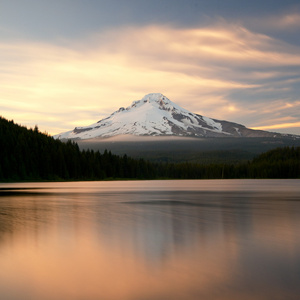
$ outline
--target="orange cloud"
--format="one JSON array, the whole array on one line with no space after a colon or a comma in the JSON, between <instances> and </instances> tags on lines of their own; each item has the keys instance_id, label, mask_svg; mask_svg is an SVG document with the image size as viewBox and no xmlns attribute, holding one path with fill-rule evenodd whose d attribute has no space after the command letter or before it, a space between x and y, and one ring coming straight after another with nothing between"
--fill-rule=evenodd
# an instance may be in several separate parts
<instances>
[{"instance_id":1,"label":"orange cloud","mask_svg":"<svg viewBox=\"0 0 300 300\"><path fill-rule=\"evenodd\" d=\"M286 128L291 128L300 127L300 122L295 122L293 123L284 123L272 125L268 125L255 127L252 127L252 129L263 130L281 129Z\"/></svg>"},{"instance_id":2,"label":"orange cloud","mask_svg":"<svg viewBox=\"0 0 300 300\"><path fill-rule=\"evenodd\" d=\"M71 129L76 125L84 126L88 120L96 121L122 106L129 105L131 101L139 99L145 94L151 92L161 92L183 107L212 117L225 119L229 116L240 115L241 111L238 104L230 99L228 95L234 91L248 91L253 88L266 90L274 86L260 83L261 78L266 80L279 79L282 72L267 69L277 67L300 66L299 50L263 35L251 32L244 28L227 24L207 28L183 29L158 26L123 28L107 31L78 42L71 42L66 46L30 42L26 41L0 43L0 90L1 94L0 105L3 116L14 119L20 123L32 126L39 124L40 128L52 134ZM290 74L287 69L284 74ZM246 71L251 67L251 72Z\"/></svg>"}]
</instances>

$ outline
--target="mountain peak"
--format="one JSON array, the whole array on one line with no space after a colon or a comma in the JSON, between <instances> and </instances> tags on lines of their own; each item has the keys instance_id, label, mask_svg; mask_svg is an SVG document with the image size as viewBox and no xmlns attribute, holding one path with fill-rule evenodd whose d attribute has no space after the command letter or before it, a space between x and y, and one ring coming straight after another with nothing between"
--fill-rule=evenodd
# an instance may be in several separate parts
<instances>
[{"instance_id":1,"label":"mountain peak","mask_svg":"<svg viewBox=\"0 0 300 300\"><path fill-rule=\"evenodd\" d=\"M108 137L120 135L153 136L179 136L202 137L243 137L247 136L256 137L270 137L281 136L279 134L262 131L251 130L242 125L230 122L213 119L192 113L169 100L167 97L160 93L151 93L144 96L141 100L133 101L131 105L126 108L122 107L107 117L90 126L82 127L77 127L73 130L55 136L55 138L62 139L88 139L100 137Z\"/></svg>"},{"instance_id":2,"label":"mountain peak","mask_svg":"<svg viewBox=\"0 0 300 300\"><path fill-rule=\"evenodd\" d=\"M167 97L160 93L152 93L145 95L141 100L133 101L130 107L127 108L127 110L134 107L139 107L148 103L149 104L159 106L162 108L166 106L173 106L173 108L175 104L167 98Z\"/></svg>"},{"instance_id":3,"label":"mountain peak","mask_svg":"<svg viewBox=\"0 0 300 300\"><path fill-rule=\"evenodd\" d=\"M146 102L147 102L147 101L151 103L151 102L162 103L162 102L169 103L170 101L169 99L162 94L160 93L150 93L146 95L139 101Z\"/></svg>"}]
</instances>

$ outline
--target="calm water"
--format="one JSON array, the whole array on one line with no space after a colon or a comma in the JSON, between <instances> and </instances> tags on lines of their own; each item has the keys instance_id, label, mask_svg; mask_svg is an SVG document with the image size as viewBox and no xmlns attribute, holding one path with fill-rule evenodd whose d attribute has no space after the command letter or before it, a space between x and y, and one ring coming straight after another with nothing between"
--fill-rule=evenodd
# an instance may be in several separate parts
<instances>
[{"instance_id":1,"label":"calm water","mask_svg":"<svg viewBox=\"0 0 300 300\"><path fill-rule=\"evenodd\" d=\"M143 181L109 182L45 183L0 184L0 300L99 300L132 299L137 300L176 299L222 299L273 299L300 299L300 180L217 180L213 181Z\"/></svg>"}]
</instances>

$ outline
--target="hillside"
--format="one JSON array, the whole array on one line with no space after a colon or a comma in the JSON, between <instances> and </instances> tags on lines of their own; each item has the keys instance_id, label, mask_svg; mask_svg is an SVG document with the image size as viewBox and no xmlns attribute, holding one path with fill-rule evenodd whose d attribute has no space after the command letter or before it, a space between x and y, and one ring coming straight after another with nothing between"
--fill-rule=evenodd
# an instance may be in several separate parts
<instances>
[{"instance_id":1,"label":"hillside","mask_svg":"<svg viewBox=\"0 0 300 300\"><path fill-rule=\"evenodd\" d=\"M118 155L122 155L126 154L131 157L136 158L143 158L155 162L175 162L173 163L187 162L207 164L212 163L238 163L245 162L252 159L259 154L273 149L279 147L295 147L300 146L300 139L280 138L226 138L200 138L178 137L146 137L133 137L130 139L123 137L114 137L103 139L96 139L76 140L80 149L85 150L90 149L102 152L106 150Z\"/></svg>"},{"instance_id":2,"label":"hillside","mask_svg":"<svg viewBox=\"0 0 300 300\"><path fill-rule=\"evenodd\" d=\"M132 160L126 156L121 157L111 154L111 152L105 151L101 154L93 151L80 151L78 145L71 141L64 143L38 131L38 128L30 129L18 125L13 122L0 117L0 147L1 151L0 160L0 180L5 181L11 181L28 180L32 181L49 180L97 180L111 177L126 178L153 178L152 170L144 160Z\"/></svg>"}]
</instances>

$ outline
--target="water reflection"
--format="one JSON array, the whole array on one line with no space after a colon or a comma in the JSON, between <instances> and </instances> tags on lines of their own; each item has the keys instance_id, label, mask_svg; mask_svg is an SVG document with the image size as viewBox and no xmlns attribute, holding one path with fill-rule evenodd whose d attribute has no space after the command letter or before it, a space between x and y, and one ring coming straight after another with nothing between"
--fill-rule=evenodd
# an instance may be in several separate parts
<instances>
[{"instance_id":1,"label":"water reflection","mask_svg":"<svg viewBox=\"0 0 300 300\"><path fill-rule=\"evenodd\" d=\"M0 191L0 297L7 300L22 299L92 299L267 299L298 299L300 292L300 190L287 188L285 181L275 194L261 189L253 191L253 182L242 182L243 188L216 188L216 183L211 183L211 189L199 187L199 183L176 181L176 191L169 188L165 190L159 181L157 190L152 184L138 182L136 191L133 182L125 187L126 183L93 184L85 186L81 183L71 188L68 184L59 184L56 189L52 184L34 190L34 184L24 189L8 189L4 187ZM237 186L241 181L235 181L232 186Z\"/></svg>"}]
</instances>

